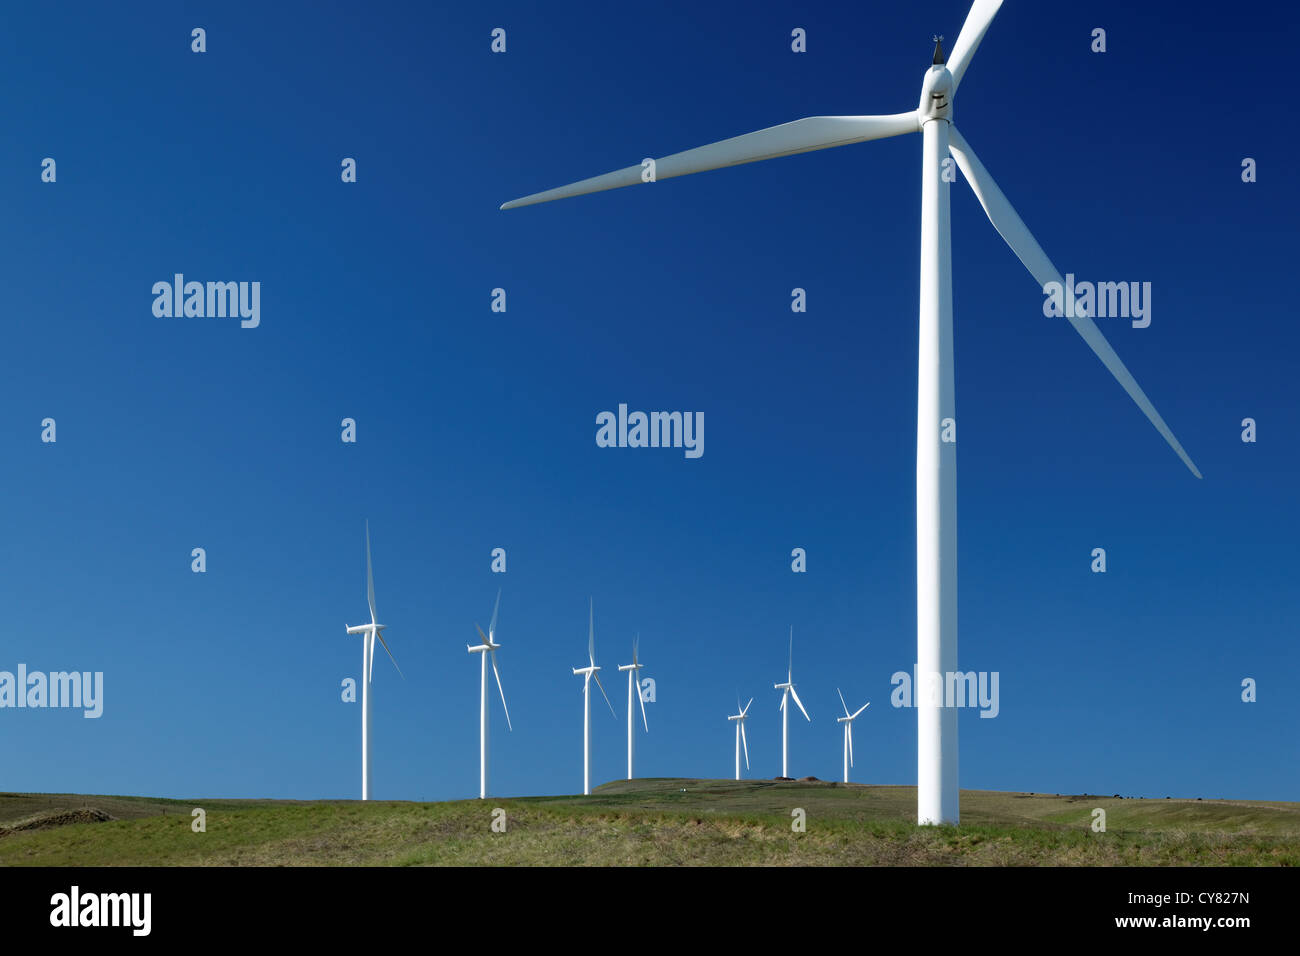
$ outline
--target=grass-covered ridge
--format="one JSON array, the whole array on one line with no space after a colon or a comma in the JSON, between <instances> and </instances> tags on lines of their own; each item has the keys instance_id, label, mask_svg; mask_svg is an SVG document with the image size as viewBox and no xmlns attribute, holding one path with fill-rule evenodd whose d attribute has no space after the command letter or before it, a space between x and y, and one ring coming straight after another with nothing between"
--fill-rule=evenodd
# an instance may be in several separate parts
<instances>
[{"instance_id":1,"label":"grass-covered ridge","mask_svg":"<svg viewBox=\"0 0 1300 956\"><path fill-rule=\"evenodd\" d=\"M83 795L0 794L0 865L1178 865L1300 865L1300 804L1244 801L1144 800L963 790L961 828L914 826L915 788L807 782L649 779L605 784L591 795L455 801L436 803L335 801L177 800ZM191 832L191 809L206 810L206 833ZM1106 809L1107 833L1092 833L1093 808ZM506 832L492 832L493 810L504 809ZM795 807L806 814L806 832L792 832Z\"/></svg>"}]
</instances>

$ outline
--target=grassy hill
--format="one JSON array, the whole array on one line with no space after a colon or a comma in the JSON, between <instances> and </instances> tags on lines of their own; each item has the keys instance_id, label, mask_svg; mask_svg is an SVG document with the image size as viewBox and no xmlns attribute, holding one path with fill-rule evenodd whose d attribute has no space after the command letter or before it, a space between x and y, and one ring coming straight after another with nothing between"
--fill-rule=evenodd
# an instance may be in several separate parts
<instances>
[{"instance_id":1,"label":"grassy hill","mask_svg":"<svg viewBox=\"0 0 1300 956\"><path fill-rule=\"evenodd\" d=\"M915 788L811 782L649 779L605 784L591 795L457 801L436 803L335 801L173 800L128 797L0 793L0 865L1134 865L1300 865L1300 803L1126 798L962 791L962 827L915 827ZM1106 809L1107 833L1091 832L1092 810ZM191 831L191 809L206 810L206 833ZM506 832L492 832L493 809L505 810ZM794 808L806 814L806 832L792 832Z\"/></svg>"}]
</instances>

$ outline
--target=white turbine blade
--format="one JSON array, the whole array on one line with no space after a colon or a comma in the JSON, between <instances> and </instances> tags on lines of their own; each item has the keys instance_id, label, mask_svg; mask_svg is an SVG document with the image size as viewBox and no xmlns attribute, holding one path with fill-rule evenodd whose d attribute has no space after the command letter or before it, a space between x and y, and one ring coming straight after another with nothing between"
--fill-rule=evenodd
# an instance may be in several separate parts
<instances>
[{"instance_id":1,"label":"white turbine blade","mask_svg":"<svg viewBox=\"0 0 1300 956\"><path fill-rule=\"evenodd\" d=\"M498 617L499 604L501 595L501 590L499 589L494 606L493 613L488 631L488 634L494 638Z\"/></svg>"},{"instance_id":2,"label":"white turbine blade","mask_svg":"<svg viewBox=\"0 0 1300 956\"><path fill-rule=\"evenodd\" d=\"M594 600L593 598L589 608L589 657L591 665L594 666Z\"/></svg>"},{"instance_id":3,"label":"white turbine blade","mask_svg":"<svg viewBox=\"0 0 1300 956\"><path fill-rule=\"evenodd\" d=\"M381 633L376 630L375 635L384 648L394 665L404 681L404 675L398 665ZM373 658L373 644L372 646L371 653Z\"/></svg>"},{"instance_id":4,"label":"white turbine blade","mask_svg":"<svg viewBox=\"0 0 1300 956\"><path fill-rule=\"evenodd\" d=\"M500 677L495 654L495 650L490 650L493 672L495 676L506 717L507 719L508 727L512 732L512 726L508 710Z\"/></svg>"},{"instance_id":5,"label":"white turbine blade","mask_svg":"<svg viewBox=\"0 0 1300 956\"><path fill-rule=\"evenodd\" d=\"M806 118L655 159L655 181L715 169L821 149L915 132L920 129L917 113L913 112L879 116L819 116ZM643 166L639 164L510 201L499 207L503 210L643 183Z\"/></svg>"},{"instance_id":6,"label":"white turbine blade","mask_svg":"<svg viewBox=\"0 0 1300 956\"><path fill-rule=\"evenodd\" d=\"M856 719L866 708L870 706L870 701L861 708L851 716L851 719Z\"/></svg>"},{"instance_id":7,"label":"white turbine blade","mask_svg":"<svg viewBox=\"0 0 1300 956\"><path fill-rule=\"evenodd\" d=\"M949 126L950 150L994 226L1043 289L1052 281L1064 287L1062 277L955 126ZM1195 476L1201 478L1200 472L1136 381L1106 340L1091 317L1078 315L1079 307L1074 303L1075 315L1066 318Z\"/></svg>"},{"instance_id":8,"label":"white turbine blade","mask_svg":"<svg viewBox=\"0 0 1300 956\"><path fill-rule=\"evenodd\" d=\"M852 721L845 724L848 744L850 768L854 765L852 735Z\"/></svg>"},{"instance_id":9,"label":"white turbine blade","mask_svg":"<svg viewBox=\"0 0 1300 956\"><path fill-rule=\"evenodd\" d=\"M809 723L811 719L801 702L792 685L789 692L792 695L795 702Z\"/></svg>"},{"instance_id":10,"label":"white turbine blade","mask_svg":"<svg viewBox=\"0 0 1300 956\"><path fill-rule=\"evenodd\" d=\"M364 645L366 649L365 655L366 663L366 681L370 682L373 676L374 642L372 638Z\"/></svg>"},{"instance_id":11,"label":"white turbine blade","mask_svg":"<svg viewBox=\"0 0 1300 956\"><path fill-rule=\"evenodd\" d=\"M490 642L479 625L475 624L476 630L480 637L483 645L490 645Z\"/></svg>"},{"instance_id":12,"label":"white turbine blade","mask_svg":"<svg viewBox=\"0 0 1300 956\"><path fill-rule=\"evenodd\" d=\"M375 601L373 579L368 523L367 519L366 526L366 560L367 592L368 602L373 623L377 622L376 607Z\"/></svg>"},{"instance_id":13,"label":"white turbine blade","mask_svg":"<svg viewBox=\"0 0 1300 956\"><path fill-rule=\"evenodd\" d=\"M612 715L617 719L617 715L603 687L600 681L598 674L593 671L592 675L595 679L608 705Z\"/></svg>"},{"instance_id":14,"label":"white turbine blade","mask_svg":"<svg viewBox=\"0 0 1300 956\"><path fill-rule=\"evenodd\" d=\"M792 683L792 625L790 629L789 648L789 661L787 683Z\"/></svg>"},{"instance_id":15,"label":"white turbine blade","mask_svg":"<svg viewBox=\"0 0 1300 956\"><path fill-rule=\"evenodd\" d=\"M648 734L648 722L644 705L644 700L641 687L635 676L637 672L635 670L631 672L636 686L636 695L639 702L643 718L643 726Z\"/></svg>"},{"instance_id":16,"label":"white turbine blade","mask_svg":"<svg viewBox=\"0 0 1300 956\"><path fill-rule=\"evenodd\" d=\"M744 717L747 713L749 709L753 702L753 698L751 697L750 701L746 704L744 708L741 712L741 716Z\"/></svg>"},{"instance_id":17,"label":"white turbine blade","mask_svg":"<svg viewBox=\"0 0 1300 956\"><path fill-rule=\"evenodd\" d=\"M838 687L837 689L837 693L840 697L844 711L845 715L849 716L849 711L843 697L842 692Z\"/></svg>"},{"instance_id":18,"label":"white turbine blade","mask_svg":"<svg viewBox=\"0 0 1300 956\"><path fill-rule=\"evenodd\" d=\"M955 92L977 48L1002 4L1002 0L975 0L972 6L947 62L947 66L953 78L953 91Z\"/></svg>"},{"instance_id":19,"label":"white turbine blade","mask_svg":"<svg viewBox=\"0 0 1300 956\"><path fill-rule=\"evenodd\" d=\"M749 770L749 763L747 749L747 741L743 719L740 723L740 731L745 761L746 769Z\"/></svg>"},{"instance_id":20,"label":"white turbine blade","mask_svg":"<svg viewBox=\"0 0 1300 956\"><path fill-rule=\"evenodd\" d=\"M788 692L783 691L781 702L778 709L784 711L786 705L786 701L788 697Z\"/></svg>"}]
</instances>

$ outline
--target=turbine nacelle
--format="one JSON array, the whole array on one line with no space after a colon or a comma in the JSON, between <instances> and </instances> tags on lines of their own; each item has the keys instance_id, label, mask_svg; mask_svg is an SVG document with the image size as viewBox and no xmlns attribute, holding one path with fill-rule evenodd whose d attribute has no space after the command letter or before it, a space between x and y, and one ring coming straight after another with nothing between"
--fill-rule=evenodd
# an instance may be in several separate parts
<instances>
[{"instance_id":1,"label":"turbine nacelle","mask_svg":"<svg viewBox=\"0 0 1300 956\"><path fill-rule=\"evenodd\" d=\"M372 623L362 625L346 627L346 633L350 635L357 635L366 634L373 630L376 631L381 631L386 628L386 625Z\"/></svg>"},{"instance_id":2,"label":"turbine nacelle","mask_svg":"<svg viewBox=\"0 0 1300 956\"><path fill-rule=\"evenodd\" d=\"M951 122L953 117L953 107L952 102L955 89L955 80L946 65L939 63L930 67L923 79L923 86L917 112L920 127L933 119L942 119Z\"/></svg>"}]
</instances>

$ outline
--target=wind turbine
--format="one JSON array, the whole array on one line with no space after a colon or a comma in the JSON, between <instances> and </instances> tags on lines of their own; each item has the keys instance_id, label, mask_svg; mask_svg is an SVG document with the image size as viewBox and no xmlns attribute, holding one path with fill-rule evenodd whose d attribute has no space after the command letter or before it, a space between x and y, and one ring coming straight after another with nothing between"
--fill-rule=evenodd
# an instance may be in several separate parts
<instances>
[{"instance_id":1,"label":"wind turbine","mask_svg":"<svg viewBox=\"0 0 1300 956\"><path fill-rule=\"evenodd\" d=\"M750 700L742 709L737 697L738 713L728 717L728 721L736 721L735 766L735 778L738 782L741 778L740 766L742 745L744 749L745 764L747 771L749 767L747 743L744 728L744 723L753 700L752 696Z\"/></svg>"},{"instance_id":2,"label":"wind turbine","mask_svg":"<svg viewBox=\"0 0 1300 956\"><path fill-rule=\"evenodd\" d=\"M372 678L374 651L376 638L383 647L400 674L404 678L381 632L387 626L378 624L374 591L368 522L366 522L366 573L367 595L371 619L369 624L346 626L346 634L363 636L362 709L362 800L368 800L370 792L370 723L371 711L369 687Z\"/></svg>"},{"instance_id":3,"label":"wind turbine","mask_svg":"<svg viewBox=\"0 0 1300 956\"><path fill-rule=\"evenodd\" d=\"M791 626L790 641L790 655L787 682L774 685L774 689L783 690L780 708L783 718L782 757L782 777L788 777L788 722L789 710L787 703L791 696L809 723L811 719L799 698L792 682L792 628Z\"/></svg>"},{"instance_id":4,"label":"wind turbine","mask_svg":"<svg viewBox=\"0 0 1300 956\"><path fill-rule=\"evenodd\" d=\"M853 763L852 734L852 722L870 705L870 701L856 712L850 714L841 691L837 689L846 716L837 719L839 723L844 723L843 772L844 783L849 783L849 769Z\"/></svg>"},{"instance_id":5,"label":"wind turbine","mask_svg":"<svg viewBox=\"0 0 1300 956\"><path fill-rule=\"evenodd\" d=\"M645 666L639 664L637 651L639 640L639 635L634 640L632 665L619 665L618 670L628 672L628 678L627 779L631 781L634 777L634 718L633 697L634 693L639 702L645 728L648 734L648 726L644 705L644 700L641 696L637 672Z\"/></svg>"},{"instance_id":6,"label":"wind turbine","mask_svg":"<svg viewBox=\"0 0 1300 956\"><path fill-rule=\"evenodd\" d=\"M952 318L950 200L945 165L951 153L993 225L1042 288L1055 281L1064 289L1060 274L953 123L953 101L964 74L1003 0L975 0L948 59L937 41L932 64L924 76L918 107L910 111L887 115L809 117L671 155L655 161L651 181L816 150L916 132L922 132L921 230L917 442L917 675L944 674L957 670L956 444L942 440L945 419L955 420ZM918 824L958 823L959 811L956 708L918 696ZM1064 310L1070 323L1196 477L1200 472L1096 325L1084 302ZM645 163L504 203L506 209L642 183Z\"/></svg>"},{"instance_id":7,"label":"wind turbine","mask_svg":"<svg viewBox=\"0 0 1300 956\"><path fill-rule=\"evenodd\" d=\"M481 654L480 741L480 799L486 799L488 785L488 752L489 718L487 668L489 654L508 725L508 729L513 730L500 679L495 652L502 646L494 641L501 593L499 589L487 635L483 633L481 627L475 625L482 642L478 646L467 645L467 649L470 654Z\"/></svg>"},{"instance_id":8,"label":"wind turbine","mask_svg":"<svg viewBox=\"0 0 1300 956\"><path fill-rule=\"evenodd\" d=\"M588 667L572 669L575 675L581 674L585 676L584 689L584 795L590 795L590 685L593 676L616 720L617 716L601 683L597 673L601 668L594 664L594 600L589 611L589 663Z\"/></svg>"}]
</instances>

